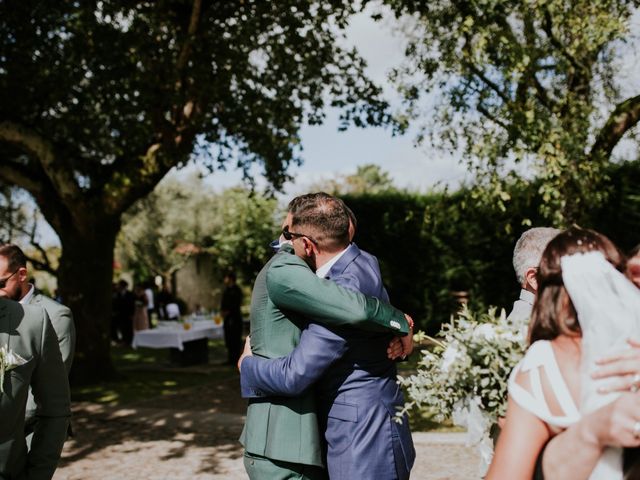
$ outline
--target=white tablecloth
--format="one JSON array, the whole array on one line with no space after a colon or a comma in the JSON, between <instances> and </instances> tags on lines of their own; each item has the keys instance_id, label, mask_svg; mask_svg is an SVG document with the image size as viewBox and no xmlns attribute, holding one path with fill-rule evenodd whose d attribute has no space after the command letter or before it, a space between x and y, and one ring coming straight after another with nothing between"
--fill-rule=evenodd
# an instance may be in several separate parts
<instances>
[{"instance_id":1,"label":"white tablecloth","mask_svg":"<svg viewBox=\"0 0 640 480\"><path fill-rule=\"evenodd\" d=\"M223 325L217 325L212 321L208 321L197 321L191 324L191 328L187 330L184 329L183 324L177 322L169 327L164 326L153 329L139 331L135 332L132 344L133 348L141 347L158 348L176 348L180 350L184 349L183 343L204 338L214 339L223 338Z\"/></svg>"}]
</instances>

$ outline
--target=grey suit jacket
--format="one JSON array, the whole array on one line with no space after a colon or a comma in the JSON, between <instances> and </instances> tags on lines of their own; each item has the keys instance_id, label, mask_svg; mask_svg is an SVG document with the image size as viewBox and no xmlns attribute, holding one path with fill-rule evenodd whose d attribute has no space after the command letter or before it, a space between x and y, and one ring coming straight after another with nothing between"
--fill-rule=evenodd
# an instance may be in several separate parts
<instances>
[{"instance_id":1,"label":"grey suit jacket","mask_svg":"<svg viewBox=\"0 0 640 480\"><path fill-rule=\"evenodd\" d=\"M66 437L70 413L70 398L68 381L55 332L43 307L27 306L0 297L0 346L4 346L28 361L24 364L6 372L3 385L4 393L0 395L0 478L15 480L48 480L52 478ZM27 451L24 431L25 425L25 410L30 386L37 406L36 413L37 419L30 451Z\"/></svg>"},{"instance_id":2,"label":"grey suit jacket","mask_svg":"<svg viewBox=\"0 0 640 480\"><path fill-rule=\"evenodd\" d=\"M44 295L36 289L28 304L44 308L48 315L58 340L59 347L65 367L68 376L73 360L75 350L76 334L75 327L71 310L67 307ZM30 434L33 430L33 424L36 420L36 404L30 391L26 409L26 419L27 429L26 433ZM29 437L28 441L29 445L31 440Z\"/></svg>"},{"instance_id":3,"label":"grey suit jacket","mask_svg":"<svg viewBox=\"0 0 640 480\"><path fill-rule=\"evenodd\" d=\"M28 304L43 307L46 311L56 334L65 367L68 375L71 368L75 351L76 335L75 326L72 313L70 309L42 293L36 289Z\"/></svg>"}]
</instances>

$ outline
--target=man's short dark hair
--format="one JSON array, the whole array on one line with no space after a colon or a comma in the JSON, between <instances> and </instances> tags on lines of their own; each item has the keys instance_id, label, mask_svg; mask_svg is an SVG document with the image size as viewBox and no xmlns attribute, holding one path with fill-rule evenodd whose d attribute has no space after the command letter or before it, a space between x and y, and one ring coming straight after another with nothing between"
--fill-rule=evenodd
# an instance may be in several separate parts
<instances>
[{"instance_id":1,"label":"man's short dark hair","mask_svg":"<svg viewBox=\"0 0 640 480\"><path fill-rule=\"evenodd\" d=\"M17 246L13 244L6 244L0 246L0 256L7 258L8 268L9 271L15 271L20 268L27 266L27 259L23 251Z\"/></svg>"},{"instance_id":2,"label":"man's short dark hair","mask_svg":"<svg viewBox=\"0 0 640 480\"><path fill-rule=\"evenodd\" d=\"M311 193L297 197L290 203L292 216L292 231L309 236L317 243L320 249L332 252L343 248L349 244L349 217L344 202L324 192Z\"/></svg>"}]
</instances>

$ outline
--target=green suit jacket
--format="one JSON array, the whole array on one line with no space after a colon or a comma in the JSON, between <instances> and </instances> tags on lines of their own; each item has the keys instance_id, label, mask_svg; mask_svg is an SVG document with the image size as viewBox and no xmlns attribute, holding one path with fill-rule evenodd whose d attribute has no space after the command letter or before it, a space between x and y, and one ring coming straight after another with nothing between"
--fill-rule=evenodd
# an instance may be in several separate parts
<instances>
[{"instance_id":1,"label":"green suit jacket","mask_svg":"<svg viewBox=\"0 0 640 480\"><path fill-rule=\"evenodd\" d=\"M3 385L4 391L0 396L0 478L14 480L49 480L55 471L66 436L70 414L70 398L68 381L55 332L44 309L0 298L0 346L4 346L28 361L24 364L6 372ZM24 432L26 405L30 386L37 406L36 414L38 418L30 451L27 450Z\"/></svg>"},{"instance_id":2,"label":"green suit jacket","mask_svg":"<svg viewBox=\"0 0 640 480\"><path fill-rule=\"evenodd\" d=\"M67 375L68 375L72 365L75 350L76 334L75 327L71 310L67 307L46 296L36 289L28 304L44 308L47 313L55 332ZM32 425L36 418L36 405L32 394L30 392L26 409L26 422L29 426L28 430L32 432Z\"/></svg>"},{"instance_id":3,"label":"green suit jacket","mask_svg":"<svg viewBox=\"0 0 640 480\"><path fill-rule=\"evenodd\" d=\"M308 321L337 326L351 325L364 330L392 331L400 335L408 334L409 328L403 313L379 300L338 286L333 282L317 277L304 261L292 253L292 249L284 245L280 251L269 261L257 276L252 293L251 308L251 344L253 354L269 358L275 358L288 355L295 347L299 341L301 330ZM248 453L286 462L323 466L321 437L318 427L313 390L299 397L285 398L250 399L245 424L240 440Z\"/></svg>"}]
</instances>

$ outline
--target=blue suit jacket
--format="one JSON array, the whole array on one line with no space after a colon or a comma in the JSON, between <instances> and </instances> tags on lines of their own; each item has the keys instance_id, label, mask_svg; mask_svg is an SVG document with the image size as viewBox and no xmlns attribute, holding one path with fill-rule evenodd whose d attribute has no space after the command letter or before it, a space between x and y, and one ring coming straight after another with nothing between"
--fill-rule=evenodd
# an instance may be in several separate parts
<instances>
[{"instance_id":1,"label":"blue suit jacket","mask_svg":"<svg viewBox=\"0 0 640 480\"><path fill-rule=\"evenodd\" d=\"M276 359L266 359L254 356L245 358L240 372L243 397L280 396L298 396L314 384L318 402L318 418L327 443L327 464L331 480L357 478L386 480L407 478L416 457L407 418L399 425L393 418L397 410L404 402L401 391L396 382L396 364L387 358L386 352L391 336L347 328L331 329L313 323L303 330L299 344L289 356ZM325 277L341 285L381 299L389 300L382 283L377 259L352 244Z\"/></svg>"}]
</instances>

